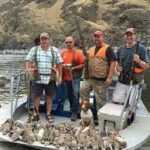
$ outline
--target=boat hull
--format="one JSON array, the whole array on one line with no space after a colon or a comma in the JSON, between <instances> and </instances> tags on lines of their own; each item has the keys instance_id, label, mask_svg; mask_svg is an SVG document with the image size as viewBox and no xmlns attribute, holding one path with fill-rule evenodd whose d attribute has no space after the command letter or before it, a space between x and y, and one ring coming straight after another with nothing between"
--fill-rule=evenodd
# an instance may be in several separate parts
<instances>
[{"instance_id":1,"label":"boat hull","mask_svg":"<svg viewBox=\"0 0 150 150\"><path fill-rule=\"evenodd\" d=\"M147 111L145 107L142 102L141 100L138 106L136 118L134 122L129 126L123 130L122 129L119 133L127 142L127 147L123 150L131 150L136 149L142 146L150 136L150 115ZM52 145L44 145L39 142L35 142L31 144L26 143L19 141L12 141L12 139L7 135L3 135L1 132L0 135L0 140L3 141L17 144L34 148L38 149L42 149L47 150L47 149L52 150L61 150ZM26 97L25 97L20 100L19 101L18 107L15 111L13 115L13 119L16 120L20 119L24 121L27 121L28 116L25 107ZM0 110L0 116L4 116L0 118L0 124L4 123L9 117L10 119L10 105L8 104L4 104L6 105L2 105L2 107ZM56 123L63 122L70 122L70 119L66 117L55 117L55 119ZM78 121L74 123L78 124ZM4 113L5 115L5 116L3 115Z\"/></svg>"}]
</instances>

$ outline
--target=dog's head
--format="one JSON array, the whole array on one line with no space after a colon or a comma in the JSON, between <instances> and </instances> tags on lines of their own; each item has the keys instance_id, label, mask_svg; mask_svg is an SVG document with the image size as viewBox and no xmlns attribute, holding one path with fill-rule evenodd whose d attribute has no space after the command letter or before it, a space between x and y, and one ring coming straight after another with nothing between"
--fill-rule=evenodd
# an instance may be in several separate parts
<instances>
[{"instance_id":1,"label":"dog's head","mask_svg":"<svg viewBox=\"0 0 150 150\"><path fill-rule=\"evenodd\" d=\"M81 110L86 111L88 111L91 106L91 103L88 101L81 101Z\"/></svg>"}]
</instances>

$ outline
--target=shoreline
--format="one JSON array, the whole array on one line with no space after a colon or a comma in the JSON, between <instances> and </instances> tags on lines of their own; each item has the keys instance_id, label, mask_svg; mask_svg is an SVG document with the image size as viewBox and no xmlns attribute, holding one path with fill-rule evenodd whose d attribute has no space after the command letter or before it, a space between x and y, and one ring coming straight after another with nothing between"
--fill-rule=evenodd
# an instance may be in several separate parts
<instances>
[{"instance_id":1,"label":"shoreline","mask_svg":"<svg viewBox=\"0 0 150 150\"><path fill-rule=\"evenodd\" d=\"M19 55L23 54L27 54L29 50L27 49L22 49L18 50L14 49L7 49L3 50L0 50L0 54L18 54Z\"/></svg>"}]
</instances>

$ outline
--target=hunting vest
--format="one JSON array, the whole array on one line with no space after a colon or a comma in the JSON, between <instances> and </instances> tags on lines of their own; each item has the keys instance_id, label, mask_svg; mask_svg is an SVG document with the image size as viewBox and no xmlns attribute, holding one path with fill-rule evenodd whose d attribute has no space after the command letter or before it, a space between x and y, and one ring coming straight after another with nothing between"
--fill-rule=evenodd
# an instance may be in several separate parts
<instances>
[{"instance_id":1,"label":"hunting vest","mask_svg":"<svg viewBox=\"0 0 150 150\"><path fill-rule=\"evenodd\" d=\"M140 73L144 72L144 69L136 67L134 67L134 72L136 73Z\"/></svg>"},{"instance_id":2,"label":"hunting vest","mask_svg":"<svg viewBox=\"0 0 150 150\"><path fill-rule=\"evenodd\" d=\"M92 78L106 78L107 76L109 64L108 63L106 55L106 51L109 46L110 45L104 44L98 51L95 55L95 47L92 47L89 51L89 63L88 61L89 76L90 78L94 77Z\"/></svg>"},{"instance_id":3,"label":"hunting vest","mask_svg":"<svg viewBox=\"0 0 150 150\"><path fill-rule=\"evenodd\" d=\"M52 80L56 81L56 76L57 68L54 64L55 58L53 47L50 48L51 53L52 57L52 62L51 60L52 66L52 68L51 73L43 73L38 71L38 60L39 62L40 60L41 62L40 57L39 55L39 60L38 59L38 47L36 47L34 56L35 64L36 69L37 67L37 71L35 71L33 75L33 80L38 81L40 78L39 74L40 75L47 76L51 76L50 80ZM50 72L50 69L49 70Z\"/></svg>"},{"instance_id":4,"label":"hunting vest","mask_svg":"<svg viewBox=\"0 0 150 150\"><path fill-rule=\"evenodd\" d=\"M76 78L80 78L82 75L83 69L82 68L80 69L73 70L72 75L73 73L73 78L75 79ZM77 62L75 55L76 51L74 49L72 59L72 67L74 67L80 65L79 62Z\"/></svg>"}]
</instances>

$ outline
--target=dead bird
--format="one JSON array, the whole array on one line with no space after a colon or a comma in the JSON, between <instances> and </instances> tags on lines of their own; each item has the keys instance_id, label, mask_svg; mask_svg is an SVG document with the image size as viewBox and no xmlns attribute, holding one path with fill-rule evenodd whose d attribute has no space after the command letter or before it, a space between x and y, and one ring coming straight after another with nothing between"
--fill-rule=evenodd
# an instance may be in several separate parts
<instances>
[{"instance_id":1,"label":"dead bird","mask_svg":"<svg viewBox=\"0 0 150 150\"><path fill-rule=\"evenodd\" d=\"M2 130L2 134L5 135L10 132L11 128L11 124L9 123L4 123L6 124L2 125L2 129L0 130Z\"/></svg>"},{"instance_id":2,"label":"dead bird","mask_svg":"<svg viewBox=\"0 0 150 150\"><path fill-rule=\"evenodd\" d=\"M116 149L114 150L119 150L125 147L126 147L127 144L124 138L119 135L118 133L114 132L109 132L111 133L105 131L105 133L101 134L99 130L97 130L90 124L84 124L85 126L82 124L78 127L71 123L67 123L53 124L38 122L24 123L18 120L13 122L7 121L3 124L1 125L0 129L2 133L6 134L10 134L11 138L13 141L18 140L31 144L35 141L38 141L46 145L52 144L59 148L64 147L69 150L76 150L87 149L98 150L102 149L103 150L107 150L107 149L111 150ZM90 120L88 120L87 123L90 123Z\"/></svg>"}]
</instances>

